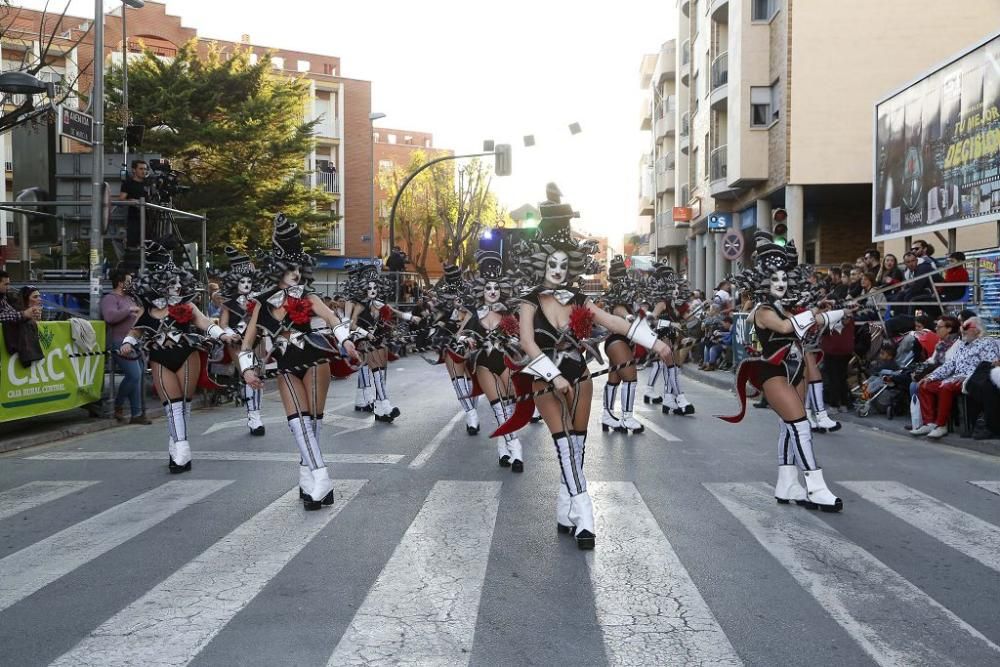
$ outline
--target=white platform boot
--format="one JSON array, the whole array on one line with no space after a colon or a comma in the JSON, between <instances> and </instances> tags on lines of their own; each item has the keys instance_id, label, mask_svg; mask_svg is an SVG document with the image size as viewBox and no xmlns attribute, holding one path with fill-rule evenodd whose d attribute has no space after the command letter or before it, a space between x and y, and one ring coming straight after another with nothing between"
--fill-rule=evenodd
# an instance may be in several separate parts
<instances>
[{"instance_id":1,"label":"white platform boot","mask_svg":"<svg viewBox=\"0 0 1000 667\"><path fill-rule=\"evenodd\" d=\"M804 472L808 500L818 505L821 510L827 512L840 512L843 508L843 504L840 498L836 497L828 488L824 479L822 469L817 469Z\"/></svg>"},{"instance_id":2,"label":"white platform boot","mask_svg":"<svg viewBox=\"0 0 1000 667\"><path fill-rule=\"evenodd\" d=\"M798 468L794 465L778 465L778 477L774 493L776 501L780 504L786 504L793 502L798 505L806 507L810 509L816 509L816 504L809 501L806 490L799 484L798 477Z\"/></svg>"}]
</instances>

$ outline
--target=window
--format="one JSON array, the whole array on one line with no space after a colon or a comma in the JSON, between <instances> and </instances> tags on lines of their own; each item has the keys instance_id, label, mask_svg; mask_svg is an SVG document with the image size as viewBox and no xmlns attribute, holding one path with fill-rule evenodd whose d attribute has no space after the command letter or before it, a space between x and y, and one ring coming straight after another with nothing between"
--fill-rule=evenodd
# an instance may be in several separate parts
<instances>
[{"instance_id":1,"label":"window","mask_svg":"<svg viewBox=\"0 0 1000 667\"><path fill-rule=\"evenodd\" d=\"M309 72L311 68L311 64L309 60L297 60L297 71L302 72Z\"/></svg>"},{"instance_id":2,"label":"window","mask_svg":"<svg viewBox=\"0 0 1000 667\"><path fill-rule=\"evenodd\" d=\"M373 135L373 142L377 144L380 140L380 135L378 132L374 132Z\"/></svg>"},{"instance_id":3,"label":"window","mask_svg":"<svg viewBox=\"0 0 1000 667\"><path fill-rule=\"evenodd\" d=\"M323 63L323 73L326 75L336 75L336 70L335 66L331 63Z\"/></svg>"},{"instance_id":4,"label":"window","mask_svg":"<svg viewBox=\"0 0 1000 667\"><path fill-rule=\"evenodd\" d=\"M751 20L756 21L770 21L777 12L779 7L779 0L752 0L752 11Z\"/></svg>"},{"instance_id":5,"label":"window","mask_svg":"<svg viewBox=\"0 0 1000 667\"><path fill-rule=\"evenodd\" d=\"M380 159L379 162L379 171L390 171L394 168L394 164L392 160L386 159Z\"/></svg>"},{"instance_id":6,"label":"window","mask_svg":"<svg viewBox=\"0 0 1000 667\"><path fill-rule=\"evenodd\" d=\"M751 87L750 91L751 105L751 118L750 123L751 127L767 127L780 118L781 98L780 80L767 87Z\"/></svg>"},{"instance_id":7,"label":"window","mask_svg":"<svg viewBox=\"0 0 1000 667\"><path fill-rule=\"evenodd\" d=\"M431 146L431 140L429 139L425 139L424 142L424 147L426 148L430 148Z\"/></svg>"},{"instance_id":8,"label":"window","mask_svg":"<svg viewBox=\"0 0 1000 667\"><path fill-rule=\"evenodd\" d=\"M257 53L250 53L249 56L249 62L251 66L254 66L258 64L258 62L259 58Z\"/></svg>"},{"instance_id":9,"label":"window","mask_svg":"<svg viewBox=\"0 0 1000 667\"><path fill-rule=\"evenodd\" d=\"M700 183L701 179L700 175L698 171L697 166L699 162L699 147L695 146L692 150L692 156L691 160L692 170L692 180L696 183Z\"/></svg>"},{"instance_id":10,"label":"window","mask_svg":"<svg viewBox=\"0 0 1000 667\"><path fill-rule=\"evenodd\" d=\"M284 58L279 56L272 56L272 66L276 69L284 69Z\"/></svg>"},{"instance_id":11,"label":"window","mask_svg":"<svg viewBox=\"0 0 1000 667\"><path fill-rule=\"evenodd\" d=\"M395 145L397 142L397 136L394 134L388 134L387 136L387 140L389 144L391 144Z\"/></svg>"},{"instance_id":12,"label":"window","mask_svg":"<svg viewBox=\"0 0 1000 667\"><path fill-rule=\"evenodd\" d=\"M413 141L413 137L410 135L405 135L404 138L404 144L408 145L412 145Z\"/></svg>"},{"instance_id":13,"label":"window","mask_svg":"<svg viewBox=\"0 0 1000 667\"><path fill-rule=\"evenodd\" d=\"M710 138L708 132L705 135L705 149L706 147L704 158L704 170L706 174L710 172L710 167L709 160L712 148L710 142Z\"/></svg>"}]
</instances>

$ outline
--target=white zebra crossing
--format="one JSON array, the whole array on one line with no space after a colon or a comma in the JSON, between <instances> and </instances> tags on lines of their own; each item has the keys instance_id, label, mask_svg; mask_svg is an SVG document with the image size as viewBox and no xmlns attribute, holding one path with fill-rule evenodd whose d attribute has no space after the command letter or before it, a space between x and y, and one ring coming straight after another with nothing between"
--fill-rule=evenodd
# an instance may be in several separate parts
<instances>
[{"instance_id":1,"label":"white zebra crossing","mask_svg":"<svg viewBox=\"0 0 1000 667\"><path fill-rule=\"evenodd\" d=\"M499 504L500 482L439 481L435 485L373 586L329 660L329 666L354 665L465 665L470 660L477 616Z\"/></svg>"},{"instance_id":2,"label":"white zebra crossing","mask_svg":"<svg viewBox=\"0 0 1000 667\"><path fill-rule=\"evenodd\" d=\"M970 481L970 485L971 484L995 494L1000 495L1000 482L996 481Z\"/></svg>"},{"instance_id":3,"label":"white zebra crossing","mask_svg":"<svg viewBox=\"0 0 1000 667\"><path fill-rule=\"evenodd\" d=\"M51 665L59 667L78 665L126 666L137 665L186 665L243 608L247 605L292 558L355 497L367 480L336 480L334 507L315 512L302 512L298 486L255 515L135 602L119 612Z\"/></svg>"},{"instance_id":4,"label":"white zebra crossing","mask_svg":"<svg viewBox=\"0 0 1000 667\"><path fill-rule=\"evenodd\" d=\"M762 484L704 483L706 487L723 505L868 654L879 665L997 664L1000 659L1000 647L861 547L849 541L823 521L804 509L777 505L768 487Z\"/></svg>"},{"instance_id":5,"label":"white zebra crossing","mask_svg":"<svg viewBox=\"0 0 1000 667\"><path fill-rule=\"evenodd\" d=\"M607 657L612 665L676 665L687 664L742 665L741 661L634 485L626 482L589 482L596 509L598 545L589 561L598 619L601 625Z\"/></svg>"},{"instance_id":6,"label":"white zebra crossing","mask_svg":"<svg viewBox=\"0 0 1000 667\"><path fill-rule=\"evenodd\" d=\"M47 461L88 460L147 460L166 461L166 452L160 451L72 451L68 452L50 452L24 457L28 460ZM203 451L193 450L194 463L201 461L289 462L299 462L301 457L298 453L239 451ZM404 455L346 454L324 455L325 461L329 464L372 464L376 465L395 464L402 459Z\"/></svg>"},{"instance_id":7,"label":"white zebra crossing","mask_svg":"<svg viewBox=\"0 0 1000 667\"><path fill-rule=\"evenodd\" d=\"M988 567L1000 572L1000 528L898 482L884 481L845 482L844 486L905 522Z\"/></svg>"},{"instance_id":8,"label":"white zebra crossing","mask_svg":"<svg viewBox=\"0 0 1000 667\"><path fill-rule=\"evenodd\" d=\"M98 483L94 481L67 481L63 482L47 481L34 481L0 493L0 520L31 509L73 493Z\"/></svg>"},{"instance_id":9,"label":"white zebra crossing","mask_svg":"<svg viewBox=\"0 0 1000 667\"><path fill-rule=\"evenodd\" d=\"M8 607L88 562L125 542L187 507L229 485L231 481L209 480L190 480L169 482L111 508L0 560L0 611Z\"/></svg>"}]
</instances>

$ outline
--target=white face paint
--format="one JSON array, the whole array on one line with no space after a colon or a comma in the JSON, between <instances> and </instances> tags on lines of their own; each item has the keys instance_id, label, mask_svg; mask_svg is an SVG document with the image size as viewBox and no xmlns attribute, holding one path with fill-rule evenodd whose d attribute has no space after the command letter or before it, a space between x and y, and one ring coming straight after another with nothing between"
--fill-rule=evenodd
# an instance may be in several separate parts
<instances>
[{"instance_id":1,"label":"white face paint","mask_svg":"<svg viewBox=\"0 0 1000 667\"><path fill-rule=\"evenodd\" d=\"M488 304L493 304L499 301L501 293L500 294L499 284L491 281L486 283L484 287L484 301Z\"/></svg>"},{"instance_id":2,"label":"white face paint","mask_svg":"<svg viewBox=\"0 0 1000 667\"><path fill-rule=\"evenodd\" d=\"M284 287L288 287L297 286L301 280L301 273L300 268L296 267L284 273L281 280L281 285Z\"/></svg>"},{"instance_id":3,"label":"white face paint","mask_svg":"<svg viewBox=\"0 0 1000 667\"><path fill-rule=\"evenodd\" d=\"M569 259L567 254L563 251L557 251L547 257L546 261L544 277L545 282L552 286L559 286L565 283L568 277L568 269Z\"/></svg>"},{"instance_id":4,"label":"white face paint","mask_svg":"<svg viewBox=\"0 0 1000 667\"><path fill-rule=\"evenodd\" d=\"M180 279L175 277L167 286L167 292L168 296L179 296L181 289L181 284Z\"/></svg>"},{"instance_id":5,"label":"white face paint","mask_svg":"<svg viewBox=\"0 0 1000 667\"><path fill-rule=\"evenodd\" d=\"M788 294L788 280L787 273L782 270L778 270L773 272L770 278L770 294L777 299L782 299Z\"/></svg>"},{"instance_id":6,"label":"white face paint","mask_svg":"<svg viewBox=\"0 0 1000 667\"><path fill-rule=\"evenodd\" d=\"M237 285L238 293L242 295L246 295L250 293L252 289L253 283L252 278L248 277L241 277L239 280Z\"/></svg>"},{"instance_id":7,"label":"white face paint","mask_svg":"<svg viewBox=\"0 0 1000 667\"><path fill-rule=\"evenodd\" d=\"M378 285L374 282L368 282L367 285L366 295L369 300L373 300L377 298L379 294Z\"/></svg>"}]
</instances>

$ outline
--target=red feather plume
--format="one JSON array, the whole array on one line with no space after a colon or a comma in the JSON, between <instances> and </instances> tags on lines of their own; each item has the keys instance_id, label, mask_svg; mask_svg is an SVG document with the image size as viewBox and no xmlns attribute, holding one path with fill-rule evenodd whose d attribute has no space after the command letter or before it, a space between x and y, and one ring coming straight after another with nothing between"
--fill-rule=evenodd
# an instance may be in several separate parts
<instances>
[{"instance_id":1,"label":"red feather plume","mask_svg":"<svg viewBox=\"0 0 1000 667\"><path fill-rule=\"evenodd\" d=\"M520 327L518 318L510 314L508 314L503 316L499 323L499 327L503 333L509 336L516 336L519 332L519 327Z\"/></svg>"},{"instance_id":2,"label":"red feather plume","mask_svg":"<svg viewBox=\"0 0 1000 667\"><path fill-rule=\"evenodd\" d=\"M571 312L569 322L569 326L575 338L582 340L590 337L592 333L593 323L594 318L592 312L585 306L574 306Z\"/></svg>"},{"instance_id":3,"label":"red feather plume","mask_svg":"<svg viewBox=\"0 0 1000 667\"><path fill-rule=\"evenodd\" d=\"M393 316L393 312L390 306L385 305L380 308L379 313L382 321L387 322L391 321Z\"/></svg>"}]
</instances>

